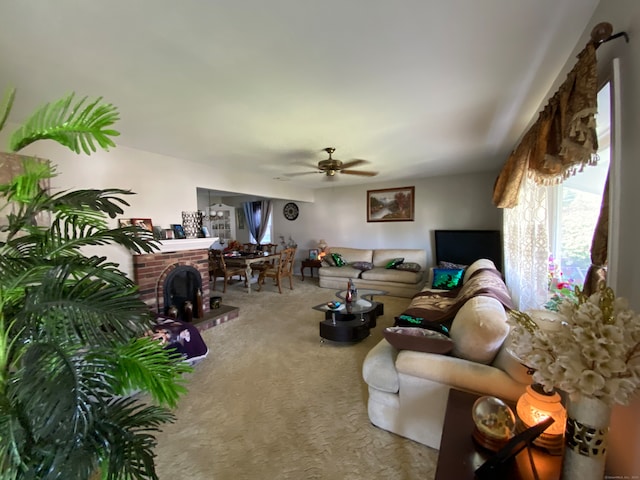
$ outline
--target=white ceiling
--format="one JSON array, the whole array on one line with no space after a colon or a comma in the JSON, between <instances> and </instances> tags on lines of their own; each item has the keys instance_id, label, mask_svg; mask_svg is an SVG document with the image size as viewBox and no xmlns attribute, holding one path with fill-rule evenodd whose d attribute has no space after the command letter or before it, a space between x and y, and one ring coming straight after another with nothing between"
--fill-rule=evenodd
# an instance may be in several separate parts
<instances>
[{"instance_id":1,"label":"white ceiling","mask_svg":"<svg viewBox=\"0 0 640 480\"><path fill-rule=\"evenodd\" d=\"M498 169L538 109L592 15L599 0L173 0L49 1L2 1L0 37L0 87L17 86L18 95L10 121L20 122L38 106L72 91L92 97L102 96L120 108L118 144L197 162L231 165L274 177L306 170L299 163L316 163L327 156L321 149L333 145L337 159L365 158L372 163L358 168L380 172L373 182ZM326 186L321 175L310 174L287 179L314 188ZM340 175L340 183L372 182L372 178Z\"/></svg>"}]
</instances>

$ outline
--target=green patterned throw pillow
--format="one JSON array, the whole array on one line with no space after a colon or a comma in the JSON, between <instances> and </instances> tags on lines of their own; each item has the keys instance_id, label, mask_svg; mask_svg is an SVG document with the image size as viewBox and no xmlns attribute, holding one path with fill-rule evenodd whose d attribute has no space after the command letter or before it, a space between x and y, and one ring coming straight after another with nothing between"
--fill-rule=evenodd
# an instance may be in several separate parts
<instances>
[{"instance_id":1,"label":"green patterned throw pillow","mask_svg":"<svg viewBox=\"0 0 640 480\"><path fill-rule=\"evenodd\" d=\"M462 285L462 281L464 270L462 269L441 269L437 268L433 270L433 277L432 288L444 290L452 290Z\"/></svg>"},{"instance_id":2,"label":"green patterned throw pillow","mask_svg":"<svg viewBox=\"0 0 640 480\"><path fill-rule=\"evenodd\" d=\"M387 269L395 269L396 267L404 262L404 258L395 258L390 261L389 261L385 267Z\"/></svg>"},{"instance_id":3,"label":"green patterned throw pillow","mask_svg":"<svg viewBox=\"0 0 640 480\"><path fill-rule=\"evenodd\" d=\"M341 254L337 253L331 253L331 256L334 261L334 262L337 267L341 267L346 265L347 264L343 258L342 258Z\"/></svg>"}]
</instances>

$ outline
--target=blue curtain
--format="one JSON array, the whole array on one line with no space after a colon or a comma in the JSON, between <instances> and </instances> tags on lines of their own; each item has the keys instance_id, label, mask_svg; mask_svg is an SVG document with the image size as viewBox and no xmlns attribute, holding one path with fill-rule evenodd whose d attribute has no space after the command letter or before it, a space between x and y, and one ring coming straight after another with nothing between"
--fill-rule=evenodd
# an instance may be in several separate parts
<instances>
[{"instance_id":1,"label":"blue curtain","mask_svg":"<svg viewBox=\"0 0 640 480\"><path fill-rule=\"evenodd\" d=\"M251 234L258 244L260 244L266 232L269 217L272 213L272 204L271 200L262 200L264 201L245 202L243 205L248 227Z\"/></svg>"}]
</instances>

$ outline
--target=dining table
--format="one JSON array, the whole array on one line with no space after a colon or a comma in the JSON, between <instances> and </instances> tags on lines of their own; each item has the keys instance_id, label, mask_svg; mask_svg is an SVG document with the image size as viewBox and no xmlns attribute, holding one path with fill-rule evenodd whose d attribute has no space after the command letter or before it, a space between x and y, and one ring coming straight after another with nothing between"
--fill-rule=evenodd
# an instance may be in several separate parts
<instances>
[{"instance_id":1,"label":"dining table","mask_svg":"<svg viewBox=\"0 0 640 480\"><path fill-rule=\"evenodd\" d=\"M247 292L251 294L251 286L252 270L251 266L252 264L266 261L269 257L279 256L279 254L271 254L268 252L259 252L255 253L251 253L225 254L225 263L229 266L244 266L247 280Z\"/></svg>"}]
</instances>

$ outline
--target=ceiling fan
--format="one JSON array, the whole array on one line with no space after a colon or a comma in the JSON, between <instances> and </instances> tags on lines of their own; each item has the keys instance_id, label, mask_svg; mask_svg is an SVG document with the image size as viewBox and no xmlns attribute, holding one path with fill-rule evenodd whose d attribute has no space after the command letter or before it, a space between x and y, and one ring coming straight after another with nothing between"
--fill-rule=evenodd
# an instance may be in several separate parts
<instances>
[{"instance_id":1,"label":"ceiling fan","mask_svg":"<svg viewBox=\"0 0 640 480\"><path fill-rule=\"evenodd\" d=\"M331 147L327 147L322 150L328 153L329 158L324 160L319 161L317 165L307 165L316 171L310 172L303 172L287 174L286 176L294 176L312 173L324 173L326 177L332 178L338 173L353 175L368 176L375 176L379 172L356 170L350 168L367 163L370 163L366 160L356 159L346 162L332 158L332 154L335 152L335 148Z\"/></svg>"}]
</instances>

